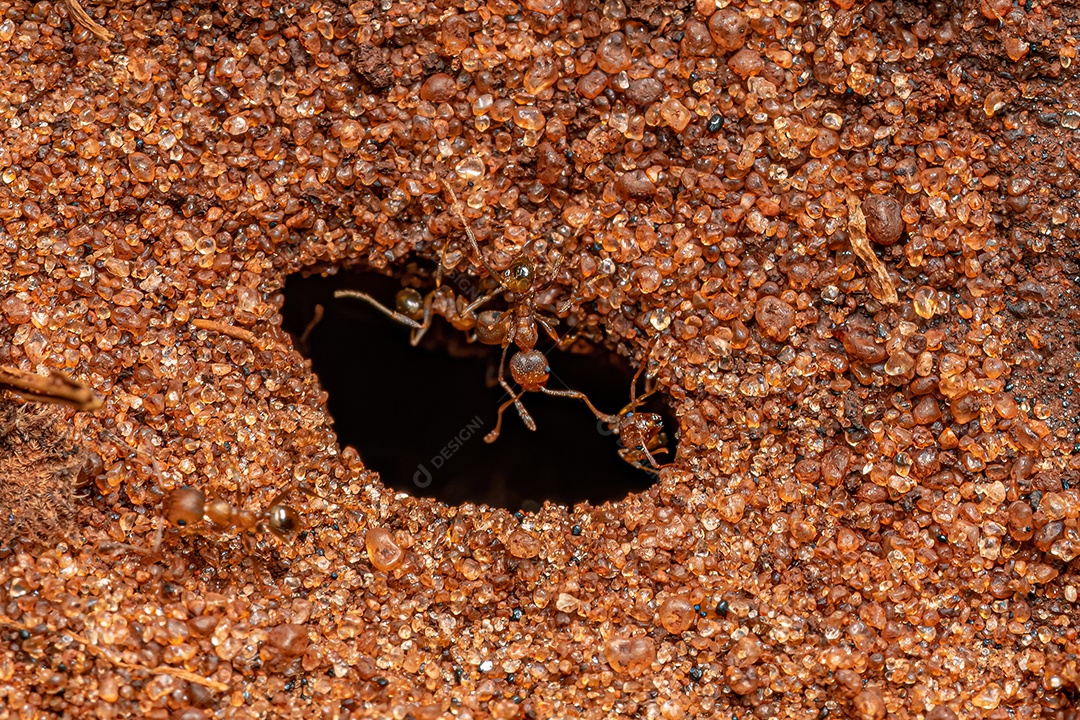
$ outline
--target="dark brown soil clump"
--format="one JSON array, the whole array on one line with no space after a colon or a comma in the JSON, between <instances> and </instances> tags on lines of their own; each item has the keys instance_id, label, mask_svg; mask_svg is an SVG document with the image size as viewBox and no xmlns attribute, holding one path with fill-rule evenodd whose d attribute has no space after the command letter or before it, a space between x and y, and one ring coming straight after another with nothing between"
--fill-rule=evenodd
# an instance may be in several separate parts
<instances>
[{"instance_id":1,"label":"dark brown soil clump","mask_svg":"<svg viewBox=\"0 0 1080 720\"><path fill-rule=\"evenodd\" d=\"M14 540L25 540L54 543L72 537L77 505L76 497L79 475L87 461L87 455L72 441L68 425L71 412L52 405L0 398L0 547Z\"/></svg>"}]
</instances>

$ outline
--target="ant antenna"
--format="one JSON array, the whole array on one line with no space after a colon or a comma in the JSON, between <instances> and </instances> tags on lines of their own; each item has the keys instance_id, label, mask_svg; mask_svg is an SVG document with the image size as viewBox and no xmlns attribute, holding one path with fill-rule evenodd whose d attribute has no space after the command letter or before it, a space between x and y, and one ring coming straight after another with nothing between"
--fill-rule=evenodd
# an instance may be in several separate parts
<instances>
[{"instance_id":1,"label":"ant antenna","mask_svg":"<svg viewBox=\"0 0 1080 720\"><path fill-rule=\"evenodd\" d=\"M469 241L474 251L482 264L492 277L496 278L502 286L502 282L500 274L489 265L481 250L468 222L465 217L456 194L451 186L445 178L440 177L439 179L450 195L452 202L451 207L454 213L462 223Z\"/></svg>"},{"instance_id":2,"label":"ant antenna","mask_svg":"<svg viewBox=\"0 0 1080 720\"><path fill-rule=\"evenodd\" d=\"M658 334L649 342L641 361L633 377L630 390L631 402L625 409L632 410L639 406L645 399L654 394L657 390L655 383L651 389L648 388L648 382L649 378L646 370L651 359L652 354L658 345L661 336ZM638 398L636 394L638 382L644 372L646 375L646 379L645 384L646 392Z\"/></svg>"}]
</instances>

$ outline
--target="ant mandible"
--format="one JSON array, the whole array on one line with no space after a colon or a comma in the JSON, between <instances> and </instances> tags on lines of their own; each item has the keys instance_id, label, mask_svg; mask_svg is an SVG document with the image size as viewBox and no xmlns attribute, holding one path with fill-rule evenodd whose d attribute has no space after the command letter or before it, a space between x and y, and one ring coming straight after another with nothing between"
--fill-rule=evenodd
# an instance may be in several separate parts
<instances>
[{"instance_id":1,"label":"ant mandible","mask_svg":"<svg viewBox=\"0 0 1080 720\"><path fill-rule=\"evenodd\" d=\"M499 365L498 381L510 397L498 409L496 427L483 438L488 444L496 441L500 433L503 414L510 405L514 405L525 426L533 432L536 428L535 422L520 400L525 392L541 392L548 395L582 400L599 420L610 423L616 423L617 417L599 411L582 392L568 389L557 390L546 387L550 376L550 367L545 356L535 348L540 327L562 348L567 344L567 339L560 339L550 321L538 312L535 297L556 279L563 259L561 254L547 283L537 288L536 281L538 277L534 263L524 252L502 272L495 271L487 262L451 186L443 179L444 185L451 196L454 212L462 223L471 247L490 275L498 280L500 286L468 307L471 311L502 294L510 307L506 312L491 310L478 313L476 324L476 337L482 343L501 346L503 350ZM517 347L509 361L511 378L522 389L516 393L505 377L506 356L511 345Z\"/></svg>"}]
</instances>

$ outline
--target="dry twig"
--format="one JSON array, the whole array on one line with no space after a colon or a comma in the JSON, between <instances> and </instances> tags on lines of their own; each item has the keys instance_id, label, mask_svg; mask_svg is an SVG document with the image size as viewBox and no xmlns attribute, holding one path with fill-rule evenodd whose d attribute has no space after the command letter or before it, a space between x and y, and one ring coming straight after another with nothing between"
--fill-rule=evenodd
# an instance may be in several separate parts
<instances>
[{"instance_id":1,"label":"dry twig","mask_svg":"<svg viewBox=\"0 0 1080 720\"><path fill-rule=\"evenodd\" d=\"M875 276L880 287L881 295L878 299L887 304L896 304L898 300L897 293L884 263L878 258L870 244L867 234L865 216L862 211L860 200L850 193L847 198L849 209L849 220L848 225L850 241L854 251L864 262Z\"/></svg>"},{"instance_id":2,"label":"dry twig","mask_svg":"<svg viewBox=\"0 0 1080 720\"><path fill-rule=\"evenodd\" d=\"M111 41L113 37L112 33L93 19L84 9L78 0L66 0L70 13L72 22L84 28L100 40L107 42Z\"/></svg>"},{"instance_id":3,"label":"dry twig","mask_svg":"<svg viewBox=\"0 0 1080 720\"><path fill-rule=\"evenodd\" d=\"M210 320L202 319L194 319L190 321L196 328L215 331L251 344L255 344L256 335L251 331L228 324Z\"/></svg>"},{"instance_id":4,"label":"dry twig","mask_svg":"<svg viewBox=\"0 0 1080 720\"><path fill-rule=\"evenodd\" d=\"M70 406L80 410L91 411L101 407L102 401L88 386L73 380L61 372L52 370L48 376L44 376L10 367L0 366L0 389L8 390L27 400Z\"/></svg>"}]
</instances>

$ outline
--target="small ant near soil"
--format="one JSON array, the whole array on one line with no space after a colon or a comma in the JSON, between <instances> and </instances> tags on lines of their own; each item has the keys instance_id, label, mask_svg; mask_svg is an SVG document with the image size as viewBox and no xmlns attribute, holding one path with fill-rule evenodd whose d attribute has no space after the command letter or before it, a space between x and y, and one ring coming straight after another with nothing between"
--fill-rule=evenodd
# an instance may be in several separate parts
<instances>
[{"instance_id":1,"label":"small ant near soil","mask_svg":"<svg viewBox=\"0 0 1080 720\"><path fill-rule=\"evenodd\" d=\"M446 262L449 239L443 247L435 273L434 288L425 295L413 287L404 287L397 292L393 309L384 305L369 294L358 290L342 289L335 292L333 297L361 300L395 321L412 328L410 343L414 347L418 345L431 326L435 316L442 316L457 330L464 332L476 331L479 336L488 331L487 327L492 321L490 315L483 313L477 316L476 309L501 293L501 289L473 300L455 292L453 288L442 284ZM476 252L493 277L497 277L497 273L488 266L470 232L470 239ZM443 184L452 195L455 210L458 210L457 199L448 183L443 179ZM458 216L464 221L459 211Z\"/></svg>"},{"instance_id":2,"label":"small ant near soil","mask_svg":"<svg viewBox=\"0 0 1080 720\"><path fill-rule=\"evenodd\" d=\"M414 347L418 345L430 327L436 315L445 318L455 329L467 332L477 327L478 319L474 311L478 303L470 303L464 296L456 294L451 287L441 285L441 265L436 274L436 287L423 296L416 288L406 287L398 291L395 298L395 309L388 308L369 294L358 290L346 289L337 290L334 294L335 298L348 298L364 301L392 319L411 328L410 344ZM486 296L479 299L485 303L490 298Z\"/></svg>"},{"instance_id":3,"label":"small ant near soil","mask_svg":"<svg viewBox=\"0 0 1080 720\"><path fill-rule=\"evenodd\" d=\"M301 529L303 522L298 511L283 501L296 489L315 497L315 491L305 483L294 482L276 495L264 510L256 512L243 508L238 488L236 505L221 497L208 499L203 491L194 487L186 486L168 491L163 498L162 512L159 516L153 542L149 548L124 543L108 542L101 543L102 549L127 549L143 554L154 554L160 549L164 535L164 521L184 531L206 522L219 531L242 532L244 545L251 551L248 534L269 532L282 539L290 539Z\"/></svg>"},{"instance_id":4,"label":"small ant near soil","mask_svg":"<svg viewBox=\"0 0 1080 720\"><path fill-rule=\"evenodd\" d=\"M163 515L168 522L180 528L185 528L205 521L222 531L261 532L268 531L281 538L288 538L298 532L302 524L299 513L292 507L283 502L294 488L290 486L276 495L264 511L256 512L245 509L239 505L239 495L235 505L220 497L208 501L203 491L196 488L184 486L166 494L163 504ZM314 493L305 486L299 486L306 492Z\"/></svg>"}]
</instances>

